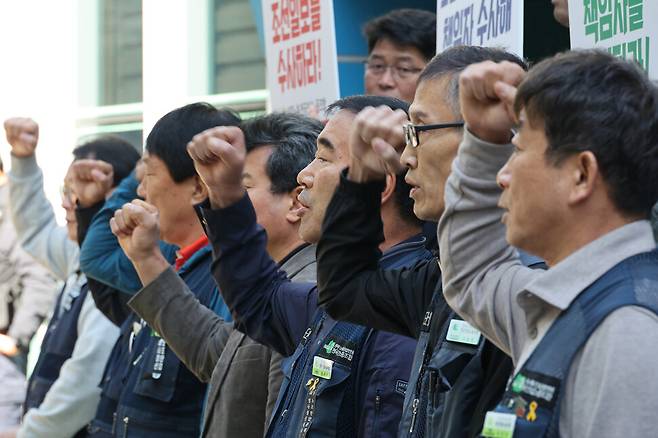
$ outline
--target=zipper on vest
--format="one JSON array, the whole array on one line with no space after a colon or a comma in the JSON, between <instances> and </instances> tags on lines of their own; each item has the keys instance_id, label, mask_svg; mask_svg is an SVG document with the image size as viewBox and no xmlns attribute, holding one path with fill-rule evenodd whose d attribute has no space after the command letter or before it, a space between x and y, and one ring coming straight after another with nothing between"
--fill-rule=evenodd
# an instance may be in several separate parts
<instances>
[{"instance_id":1,"label":"zipper on vest","mask_svg":"<svg viewBox=\"0 0 658 438\"><path fill-rule=\"evenodd\" d=\"M114 435L116 431L117 415L116 411L115 413L114 411L113 416L112 427L111 432L112 430L112 435Z\"/></svg>"},{"instance_id":2,"label":"zipper on vest","mask_svg":"<svg viewBox=\"0 0 658 438\"><path fill-rule=\"evenodd\" d=\"M416 398L413 400L412 409L412 415L409 433L411 434L414 431L415 423L418 411L419 400L420 399Z\"/></svg>"},{"instance_id":3,"label":"zipper on vest","mask_svg":"<svg viewBox=\"0 0 658 438\"><path fill-rule=\"evenodd\" d=\"M126 438L127 438L128 431L129 417L128 418L127 416L123 418L124 426L124 430L123 437Z\"/></svg>"}]
</instances>

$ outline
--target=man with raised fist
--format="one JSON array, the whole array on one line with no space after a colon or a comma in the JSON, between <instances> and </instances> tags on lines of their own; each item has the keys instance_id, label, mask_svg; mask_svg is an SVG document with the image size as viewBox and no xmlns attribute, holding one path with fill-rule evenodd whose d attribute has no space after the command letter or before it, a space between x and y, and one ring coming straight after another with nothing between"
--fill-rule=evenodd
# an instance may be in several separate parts
<instances>
[{"instance_id":1,"label":"man with raised fist","mask_svg":"<svg viewBox=\"0 0 658 438\"><path fill-rule=\"evenodd\" d=\"M214 253L213 274L237 323L249 336L288 357L283 364L284 379L267 434L271 437L300 435L345 436L395 436L415 343L408 338L334 320L317 306L316 285L291 282L266 252L267 236L257 224L254 210L241 182L246 153L245 142L240 130L228 127L211 130L195 137L188 147L198 172L209 188L209 205L203 211ZM340 175L347 162L347 136L357 112L369 105L384 105L405 110L408 105L396 99L371 96L353 96L338 101L329 107L331 117L318 138L315 159L297 175L302 190L298 197L301 207L298 213L301 217L300 235L306 242L316 242L320 235L324 213ZM381 218L385 224L384 256L378 262L388 268L408 265L420 258L429 256L421 236L419 223L413 215L405 194L410 188L394 175L387 180L378 203L382 204Z\"/></svg>"},{"instance_id":2,"label":"man with raised fist","mask_svg":"<svg viewBox=\"0 0 658 438\"><path fill-rule=\"evenodd\" d=\"M638 65L601 51L584 50L563 53L538 63L527 75L519 66L506 62L485 62L468 67L460 77L460 100L466 128L445 192L446 210L438 225L445 298L451 307L513 358L515 369L499 406L486 417L483 436L546 437L585 437L654 436L658 427L658 380L656 374L658 327L658 254L648 217L658 197L658 90ZM550 268L546 272L525 268L512 245L544 258Z\"/></svg>"},{"instance_id":3,"label":"man with raised fist","mask_svg":"<svg viewBox=\"0 0 658 438\"><path fill-rule=\"evenodd\" d=\"M96 307L88 290L86 278L78 267L79 239L75 211L78 198L72 187L76 181L75 166L69 167L62 195L62 206L66 211L66 228L57 225L52 208L44 194L42 174L35 157L39 131L37 124L32 119L14 118L5 122L7 140L12 148L12 165L9 174L12 219L24 249L49 269L59 279L66 282L59 296L41 348L41 353L29 381L23 423L16 433L20 437L69 437L84 433L83 429L92 417L99 399L100 391L98 387L104 366L119 331ZM73 150L74 161L92 158L104 162L91 177L95 180L99 198L103 198L112 187L132 170L139 156L131 145L117 138L103 137L79 146Z\"/></svg>"}]
</instances>

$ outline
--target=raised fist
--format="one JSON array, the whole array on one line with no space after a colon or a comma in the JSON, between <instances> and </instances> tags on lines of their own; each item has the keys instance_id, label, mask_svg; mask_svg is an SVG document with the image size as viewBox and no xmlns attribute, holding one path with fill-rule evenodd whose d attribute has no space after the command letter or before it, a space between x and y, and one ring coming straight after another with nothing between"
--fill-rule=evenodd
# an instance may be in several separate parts
<instances>
[{"instance_id":1,"label":"raised fist","mask_svg":"<svg viewBox=\"0 0 658 438\"><path fill-rule=\"evenodd\" d=\"M27 118L9 118L4 123L7 141L11 147L11 152L14 156L22 158L32 156L35 152L38 140L39 132L38 124L34 120Z\"/></svg>"},{"instance_id":2,"label":"raised fist","mask_svg":"<svg viewBox=\"0 0 658 438\"><path fill-rule=\"evenodd\" d=\"M67 176L67 184L74 192L81 207L89 207L105 199L106 195L111 189L113 185L113 166L105 161L86 159L82 159L74 162L71 166Z\"/></svg>"},{"instance_id":3,"label":"raised fist","mask_svg":"<svg viewBox=\"0 0 658 438\"><path fill-rule=\"evenodd\" d=\"M231 126L223 126L209 129L193 137L187 146L187 150L193 161L197 172L208 188L211 205L216 208L224 208L240 200L244 195L245 191L242 184L242 176L246 155L246 149L244 135L240 128Z\"/></svg>"},{"instance_id":4,"label":"raised fist","mask_svg":"<svg viewBox=\"0 0 658 438\"><path fill-rule=\"evenodd\" d=\"M506 61L495 63L490 61L469 65L460 75L459 82L461 112L465 122L472 133L479 138L490 143L507 144L511 138L511 129L516 123L516 118L513 108L517 87L527 73L517 64Z\"/></svg>"},{"instance_id":5,"label":"raised fist","mask_svg":"<svg viewBox=\"0 0 658 438\"><path fill-rule=\"evenodd\" d=\"M404 147L404 140L403 125L409 121L405 112L401 110L393 110L385 105L377 107L366 107L358 114L352 126L349 140L350 158L349 178L358 182L384 178L386 174L396 174L403 170L398 151Z\"/></svg>"},{"instance_id":6,"label":"raised fist","mask_svg":"<svg viewBox=\"0 0 658 438\"><path fill-rule=\"evenodd\" d=\"M159 256L160 252L158 244L160 236L159 227L159 216L157 208L141 200L136 199L129 203L125 204L121 209L115 211L114 217L110 219L110 227L112 231L117 237L120 245L127 256L134 264L155 255Z\"/></svg>"}]
</instances>

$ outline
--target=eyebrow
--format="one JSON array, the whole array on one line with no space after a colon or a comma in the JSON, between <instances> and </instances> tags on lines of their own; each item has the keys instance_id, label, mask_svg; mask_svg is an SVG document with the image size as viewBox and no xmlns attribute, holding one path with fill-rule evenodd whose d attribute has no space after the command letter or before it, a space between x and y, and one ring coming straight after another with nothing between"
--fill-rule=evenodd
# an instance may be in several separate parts
<instances>
[{"instance_id":1,"label":"eyebrow","mask_svg":"<svg viewBox=\"0 0 658 438\"><path fill-rule=\"evenodd\" d=\"M413 109L409 112L409 117L415 119L419 119L422 121L426 119L427 117L426 113L421 110Z\"/></svg>"},{"instance_id":2,"label":"eyebrow","mask_svg":"<svg viewBox=\"0 0 658 438\"><path fill-rule=\"evenodd\" d=\"M330 140L324 137L319 137L317 141L318 141L319 145L323 146L326 148L332 150L330 151L335 151L336 148Z\"/></svg>"}]
</instances>

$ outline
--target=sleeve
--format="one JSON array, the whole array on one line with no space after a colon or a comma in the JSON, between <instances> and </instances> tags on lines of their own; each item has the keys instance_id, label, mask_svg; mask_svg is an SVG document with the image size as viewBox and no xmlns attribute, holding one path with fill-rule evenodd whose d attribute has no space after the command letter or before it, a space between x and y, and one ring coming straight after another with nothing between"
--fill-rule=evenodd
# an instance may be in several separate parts
<instances>
[{"instance_id":1,"label":"sleeve","mask_svg":"<svg viewBox=\"0 0 658 438\"><path fill-rule=\"evenodd\" d=\"M520 307L516 304L516 295L537 275L541 275L542 270L534 270L523 266L517 251L505 241L505 226L501 222L502 210L497 205L501 192L496 180L497 173L511 155L513 145L499 145L483 142L466 130L445 189L445 210L439 222L439 243L444 295L448 303L460 316L483 332L485 336L511 357L517 359L525 339L525 317Z\"/></svg>"},{"instance_id":2,"label":"sleeve","mask_svg":"<svg viewBox=\"0 0 658 438\"><path fill-rule=\"evenodd\" d=\"M232 329L232 324L225 321L210 309L200 303L181 278L173 269L169 268L141 290L129 301L130 307L158 333L162 336L166 343L194 374L203 382L209 381L216 364L225 347Z\"/></svg>"},{"instance_id":3,"label":"sleeve","mask_svg":"<svg viewBox=\"0 0 658 438\"><path fill-rule=\"evenodd\" d=\"M386 270L379 267L380 252L378 246L384 239L380 211L382 182L362 184L349 181L344 170L337 189L327 209L321 237L317 247L317 263L319 302L327 311L334 318L414 337L418 336L425 311L431 302L434 291L441 281L440 272L436 259L420 261L408 269Z\"/></svg>"},{"instance_id":4,"label":"sleeve","mask_svg":"<svg viewBox=\"0 0 658 438\"><path fill-rule=\"evenodd\" d=\"M119 292L114 288L88 277L87 282L89 290L98 309L111 321L119 327L132 312L127 303L130 297L130 295ZM78 233L77 231L79 245L82 247L90 225L95 215L102 209L104 202L102 201L90 207L83 208L79 206L76 209L76 214Z\"/></svg>"},{"instance_id":5,"label":"sleeve","mask_svg":"<svg viewBox=\"0 0 658 438\"><path fill-rule=\"evenodd\" d=\"M267 233L256 223L256 216L248 196L229 207L215 210L204 208L203 214L206 221L209 238L213 248L213 259L212 274L218 285L225 302L230 309L237 327L253 339L271 348L285 356L292 354L317 310L317 292L315 286L309 283L291 282L266 252Z\"/></svg>"},{"instance_id":6,"label":"sleeve","mask_svg":"<svg viewBox=\"0 0 658 438\"><path fill-rule=\"evenodd\" d=\"M113 216L115 211L138 197L136 192L138 183L133 173L122 181L100 211L94 217L88 230L86 239L81 248L80 257L80 265L83 272L89 277L113 287L122 292L132 295L142 287L140 280L131 262L123 252L116 238L112 233L108 222ZM171 262L175 259L176 246L160 242L161 251L165 258Z\"/></svg>"},{"instance_id":7,"label":"sleeve","mask_svg":"<svg viewBox=\"0 0 658 438\"><path fill-rule=\"evenodd\" d=\"M43 176L34 156L23 158L19 158L12 155L12 168L8 174L9 180L11 212L14 225L20 242L23 248L43 265L52 271L58 279L64 281L78 266L79 249L75 242L69 240L66 228L58 226L51 204L47 199L43 190Z\"/></svg>"},{"instance_id":8,"label":"sleeve","mask_svg":"<svg viewBox=\"0 0 658 438\"><path fill-rule=\"evenodd\" d=\"M91 421L96 411L101 391L99 386L106 363L119 334L119 328L115 326L96 309L91 296L87 295L78 320L78 338L71 357L62 366L59 376L38 408L31 409L26 415L17 436L21 438L41 437L60 438L69 438Z\"/></svg>"}]
</instances>

